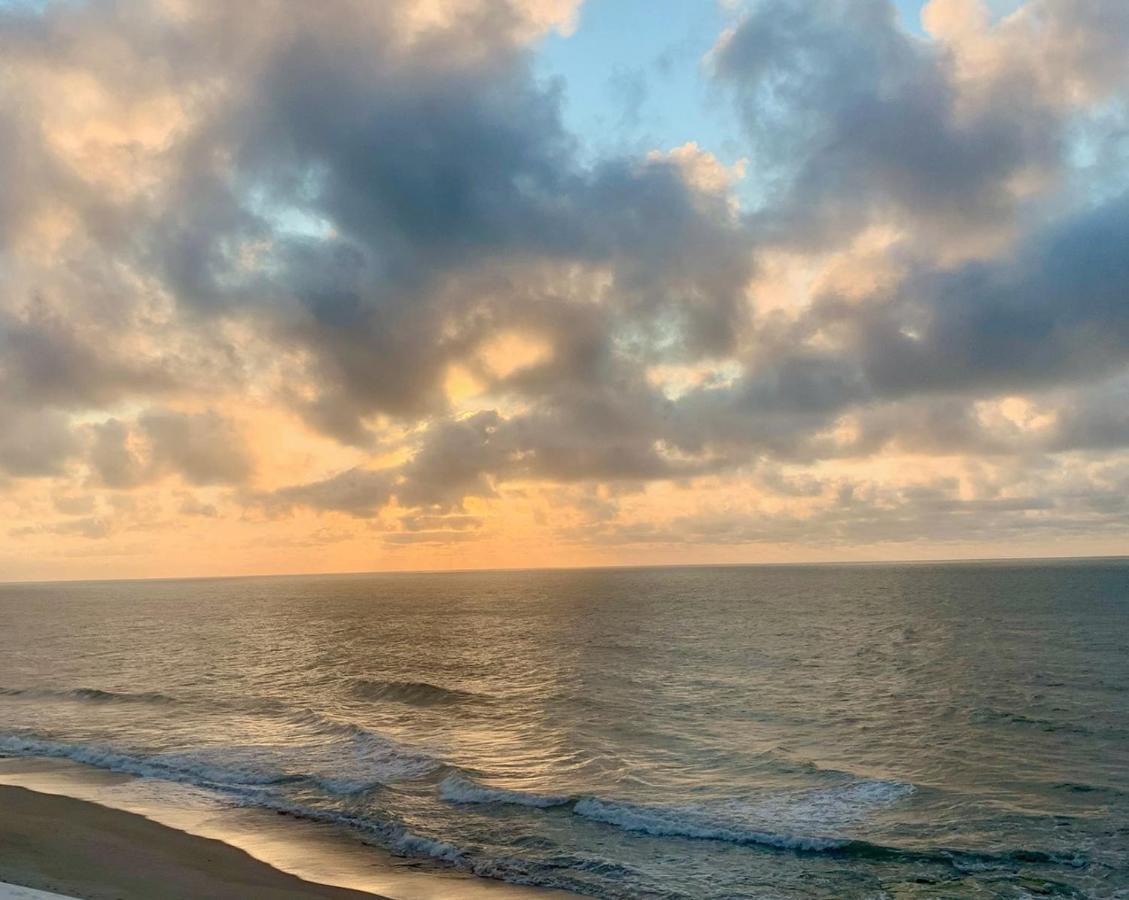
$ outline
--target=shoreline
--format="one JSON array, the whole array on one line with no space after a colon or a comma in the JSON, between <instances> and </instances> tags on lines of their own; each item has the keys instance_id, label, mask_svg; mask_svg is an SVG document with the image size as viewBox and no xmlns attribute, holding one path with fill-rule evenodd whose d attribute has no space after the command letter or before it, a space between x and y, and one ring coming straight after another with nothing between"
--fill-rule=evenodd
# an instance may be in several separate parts
<instances>
[{"instance_id":1,"label":"shoreline","mask_svg":"<svg viewBox=\"0 0 1129 900\"><path fill-rule=\"evenodd\" d=\"M77 799L0 784L0 806L6 811L0 822L0 882L86 900L146 898L164 895L237 900L251 896L280 900L319 898L326 900L373 900L381 895L307 881L273 867L224 842L179 831L136 814Z\"/></svg>"},{"instance_id":2,"label":"shoreline","mask_svg":"<svg viewBox=\"0 0 1129 900\"><path fill-rule=\"evenodd\" d=\"M0 757L0 864L0 888L6 882L77 898L137 900L172 895L230 900L252 896L290 900L297 897L382 900L547 900L576 896L552 889L520 886L430 864L425 860L395 856L384 848L363 842L342 828L253 807L225 807L204 801L190 786L127 775L67 760L39 757ZM228 893L193 890L192 867L213 856L222 862L222 877L238 888ZM114 866L126 870L156 855L160 860L150 890L130 891L114 880ZM99 873L89 867L65 868L66 860L79 860L86 845L103 848L100 857L114 860L110 870ZM16 849L27 854L21 868L13 862ZM19 814L7 798L14 797L28 815Z\"/></svg>"}]
</instances>

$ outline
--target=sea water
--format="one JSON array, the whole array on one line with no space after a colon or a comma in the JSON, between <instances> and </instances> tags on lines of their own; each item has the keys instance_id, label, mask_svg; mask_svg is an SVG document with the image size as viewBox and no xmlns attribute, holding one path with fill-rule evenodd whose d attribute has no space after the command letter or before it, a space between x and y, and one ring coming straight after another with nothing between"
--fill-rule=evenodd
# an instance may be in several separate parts
<instances>
[{"instance_id":1,"label":"sea water","mask_svg":"<svg viewBox=\"0 0 1129 900\"><path fill-rule=\"evenodd\" d=\"M1129 897L1129 562L1108 560L1033 563L620 569L0 585L0 755L64 758L144 778L157 791L189 784L230 806L258 806L341 826L354 837L407 856L493 878L611 898Z\"/></svg>"}]
</instances>

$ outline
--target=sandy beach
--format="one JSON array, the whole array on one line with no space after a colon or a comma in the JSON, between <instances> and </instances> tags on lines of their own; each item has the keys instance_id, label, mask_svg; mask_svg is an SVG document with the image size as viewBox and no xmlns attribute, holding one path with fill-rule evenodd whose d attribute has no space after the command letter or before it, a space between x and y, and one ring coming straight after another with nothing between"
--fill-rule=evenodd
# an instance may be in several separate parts
<instances>
[{"instance_id":1,"label":"sandy beach","mask_svg":"<svg viewBox=\"0 0 1129 900\"><path fill-rule=\"evenodd\" d=\"M17 787L0 785L0 881L89 900L171 897L240 900L251 896L276 900L295 898L374 898L374 894L312 883L280 871L227 844L165 827L141 816L66 797L40 793Z\"/></svg>"},{"instance_id":2,"label":"sandy beach","mask_svg":"<svg viewBox=\"0 0 1129 900\"><path fill-rule=\"evenodd\" d=\"M115 865L138 854L153 857L153 847L162 848L160 894L113 892L114 897L161 896L200 897L189 889L191 881L171 895L167 888L170 873L205 855L208 870L222 880L245 890L244 866L283 876L282 892L256 890L254 896L384 897L396 900L544 900L573 894L481 878L464 871L392 854L334 826L261 809L220 806L184 786L138 778L60 759L0 757L0 792L18 791L17 797L34 814L23 818L6 793L0 793L0 900L10 900L5 881L68 893L62 886L72 883L85 886L70 896L108 896L91 892L90 873L62 843L59 826L84 829L72 841L86 847L109 831L119 835L128 848L114 858ZM71 881L62 880L53 861L60 855L76 861ZM191 855L167 860L169 848ZM232 895L208 891L207 896L248 896L234 889ZM228 879L228 864L234 865L239 881ZM118 884L112 865L106 883ZM93 822L96 815L98 826L87 829L83 823ZM221 868L213 851L223 852ZM103 859L107 855L93 849L92 855ZM32 877L17 877L16 872L29 872Z\"/></svg>"}]
</instances>

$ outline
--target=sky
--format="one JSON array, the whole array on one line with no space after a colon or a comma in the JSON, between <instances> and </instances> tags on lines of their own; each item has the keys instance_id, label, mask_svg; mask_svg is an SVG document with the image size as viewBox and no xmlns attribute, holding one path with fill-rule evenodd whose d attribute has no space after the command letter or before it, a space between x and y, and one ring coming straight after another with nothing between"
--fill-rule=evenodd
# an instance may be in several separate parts
<instances>
[{"instance_id":1,"label":"sky","mask_svg":"<svg viewBox=\"0 0 1129 900\"><path fill-rule=\"evenodd\" d=\"M544 566L783 562L1125 554L1129 543L1129 7L1121 0L670 0L339 0L321 5L288 0L0 0L0 580Z\"/></svg>"}]
</instances>

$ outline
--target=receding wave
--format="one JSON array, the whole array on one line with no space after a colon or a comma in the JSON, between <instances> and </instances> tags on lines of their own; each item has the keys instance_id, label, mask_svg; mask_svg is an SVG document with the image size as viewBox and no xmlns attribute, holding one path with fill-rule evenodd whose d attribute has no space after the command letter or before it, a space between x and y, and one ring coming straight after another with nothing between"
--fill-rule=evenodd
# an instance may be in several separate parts
<instances>
[{"instance_id":1,"label":"receding wave","mask_svg":"<svg viewBox=\"0 0 1129 900\"><path fill-rule=\"evenodd\" d=\"M412 681L356 679L352 682L351 691L354 696L363 699L396 702L414 706L451 705L485 701L489 699L472 692L440 686L427 682Z\"/></svg>"},{"instance_id":2,"label":"receding wave","mask_svg":"<svg viewBox=\"0 0 1129 900\"><path fill-rule=\"evenodd\" d=\"M489 804L493 803L515 805L537 808L546 808L565 805L572 802L573 798L567 795L541 794L487 786L457 774L453 774L446 777L439 785L438 790L441 798L450 802L464 804Z\"/></svg>"},{"instance_id":3,"label":"receding wave","mask_svg":"<svg viewBox=\"0 0 1129 900\"><path fill-rule=\"evenodd\" d=\"M30 699L59 699L105 703L133 703L172 704L177 702L176 698L157 692L136 692L112 691L94 688L81 687L63 690L40 688L0 688L0 695Z\"/></svg>"}]
</instances>

